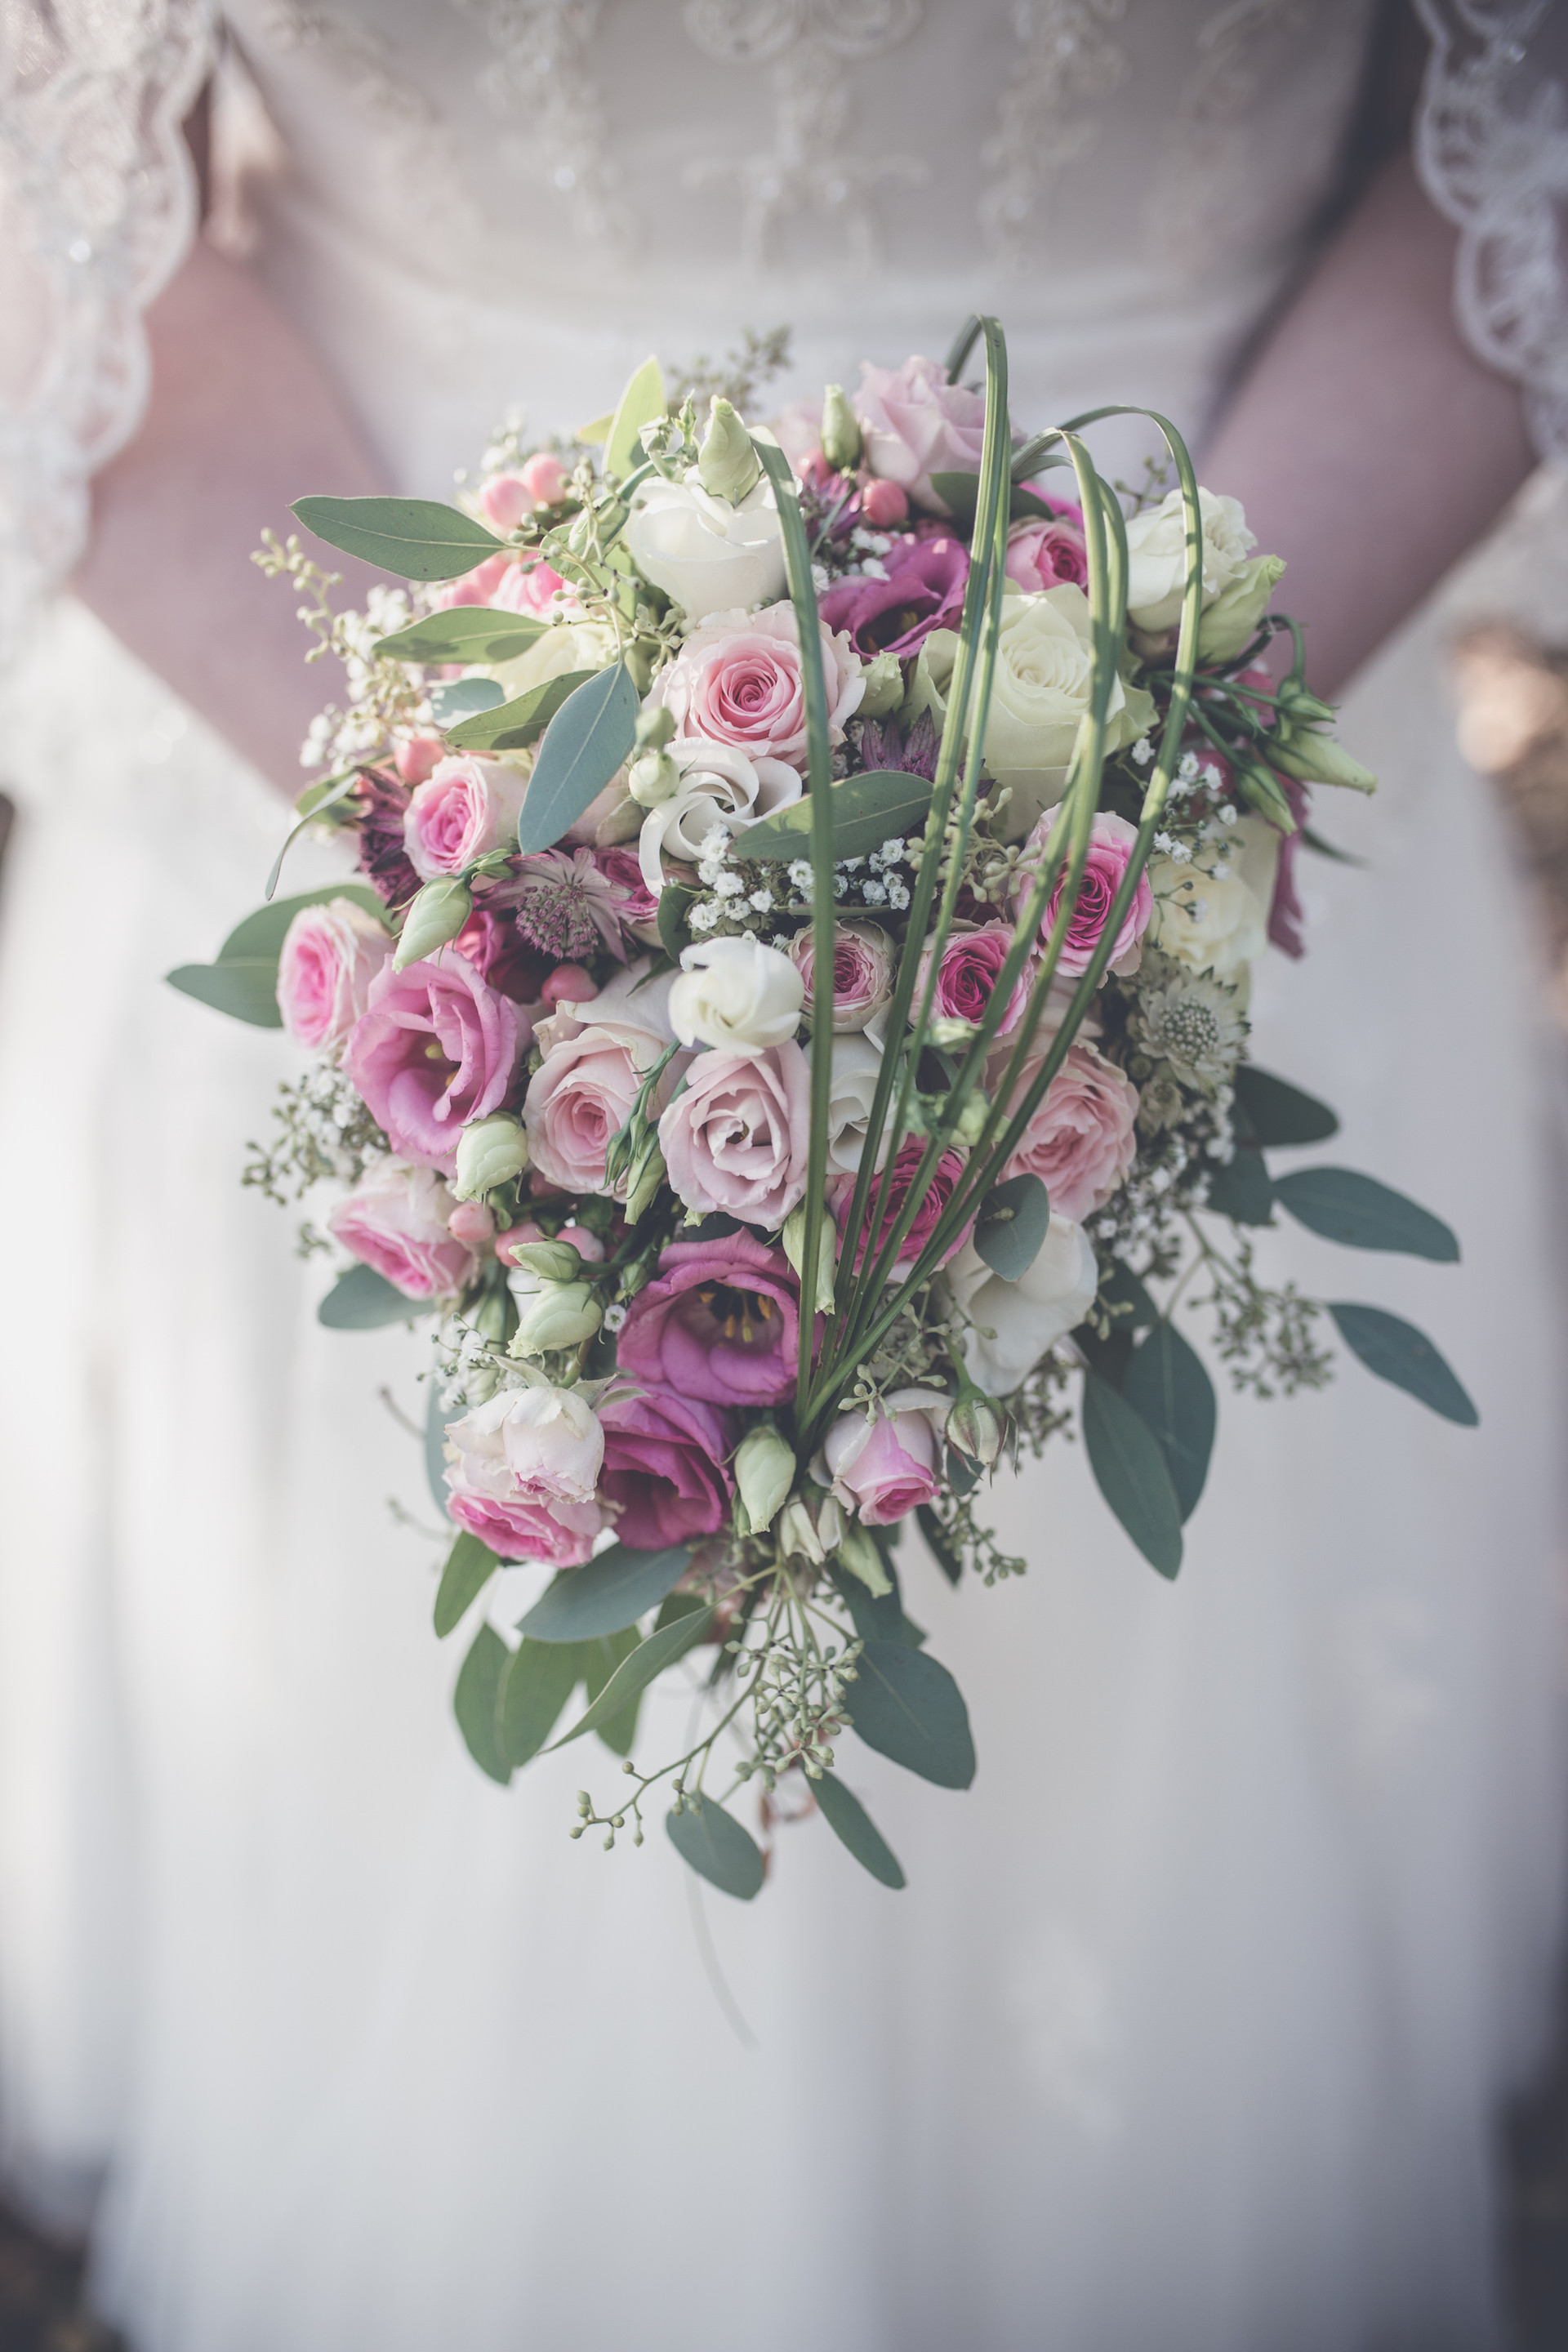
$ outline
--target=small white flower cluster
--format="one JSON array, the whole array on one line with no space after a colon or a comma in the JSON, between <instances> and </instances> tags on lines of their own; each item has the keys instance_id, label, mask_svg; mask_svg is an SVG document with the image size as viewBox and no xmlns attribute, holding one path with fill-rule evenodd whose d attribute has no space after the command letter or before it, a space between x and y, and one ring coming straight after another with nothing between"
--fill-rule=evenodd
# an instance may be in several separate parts
<instances>
[{"instance_id":1,"label":"small white flower cluster","mask_svg":"<svg viewBox=\"0 0 1568 2352\"><path fill-rule=\"evenodd\" d=\"M910 903L910 890L898 869L909 862L909 845L901 838L892 837L883 842L879 850L837 863L834 877L834 894L837 900L896 912L906 912ZM785 872L798 900L809 907L813 898L813 872L809 858L792 861Z\"/></svg>"}]
</instances>

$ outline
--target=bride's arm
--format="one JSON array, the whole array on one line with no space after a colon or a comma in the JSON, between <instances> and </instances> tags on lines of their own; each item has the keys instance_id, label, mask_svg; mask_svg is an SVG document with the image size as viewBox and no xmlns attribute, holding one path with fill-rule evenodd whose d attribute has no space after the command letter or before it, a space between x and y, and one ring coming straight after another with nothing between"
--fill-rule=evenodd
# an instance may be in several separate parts
<instances>
[{"instance_id":1,"label":"bride's arm","mask_svg":"<svg viewBox=\"0 0 1568 2352\"><path fill-rule=\"evenodd\" d=\"M1405 153L1384 167L1258 353L1203 456L1204 481L1243 499L1260 547L1286 553L1289 565L1281 602L1307 625L1310 673L1320 692L1335 693L1468 547L1482 535L1533 466L1518 386L1482 365L1463 344L1452 316L1456 232L1430 205Z\"/></svg>"},{"instance_id":2,"label":"bride's arm","mask_svg":"<svg viewBox=\"0 0 1568 2352\"><path fill-rule=\"evenodd\" d=\"M94 478L91 537L72 585L113 633L290 796L301 787L298 751L310 717L342 685L335 664L303 665L309 642L295 615L298 600L285 583L267 580L248 560L264 525L286 531L290 500L309 489L355 496L382 488L374 462L319 363L248 271L200 242L146 315L153 365L153 395L137 437ZM321 560L346 576L341 601L360 602L364 585L381 575L322 549Z\"/></svg>"}]
</instances>

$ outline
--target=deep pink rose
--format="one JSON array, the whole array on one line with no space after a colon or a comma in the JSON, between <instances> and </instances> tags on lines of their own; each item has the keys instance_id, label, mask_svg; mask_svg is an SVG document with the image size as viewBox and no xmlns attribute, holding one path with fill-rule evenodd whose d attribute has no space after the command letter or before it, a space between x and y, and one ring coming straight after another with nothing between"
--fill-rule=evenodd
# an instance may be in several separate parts
<instances>
[{"instance_id":1,"label":"deep pink rose","mask_svg":"<svg viewBox=\"0 0 1568 2352\"><path fill-rule=\"evenodd\" d=\"M820 1455L837 1499L868 1526L889 1525L934 1498L940 1490L941 1445L951 1407L950 1398L936 1391L910 1389L894 1392L884 1400L884 1411L873 1420L863 1411L844 1412L827 1432Z\"/></svg>"},{"instance_id":2,"label":"deep pink rose","mask_svg":"<svg viewBox=\"0 0 1568 2352\"><path fill-rule=\"evenodd\" d=\"M598 1406L605 1449L599 1492L607 1504L620 1506L617 1533L633 1549L653 1549L715 1532L726 1522L733 1487L725 1465L735 1445L733 1420L710 1402L688 1397L669 1387L641 1384L637 1391L612 1390Z\"/></svg>"},{"instance_id":3,"label":"deep pink rose","mask_svg":"<svg viewBox=\"0 0 1568 2352\"><path fill-rule=\"evenodd\" d=\"M639 1381L661 1382L683 1394L721 1403L761 1406L795 1393L798 1339L798 1284L784 1255L742 1234L707 1242L675 1243L662 1251L658 1276L636 1296L617 1343L618 1366Z\"/></svg>"},{"instance_id":4,"label":"deep pink rose","mask_svg":"<svg viewBox=\"0 0 1568 2352\"><path fill-rule=\"evenodd\" d=\"M285 1030L294 1041L316 1051L328 1051L341 1044L364 1011L371 984L393 951L393 941L383 924L350 899L341 898L301 909L292 919L280 950L276 992Z\"/></svg>"},{"instance_id":5,"label":"deep pink rose","mask_svg":"<svg viewBox=\"0 0 1568 2352\"><path fill-rule=\"evenodd\" d=\"M434 961L418 961L399 972L387 964L371 988L367 1010L350 1034L344 1057L347 1073L400 1157L455 1173L457 1137L461 1127L500 1108L510 1095L524 1046L524 1026L517 1004L490 988L465 958L447 948Z\"/></svg>"},{"instance_id":6,"label":"deep pink rose","mask_svg":"<svg viewBox=\"0 0 1568 2352\"><path fill-rule=\"evenodd\" d=\"M1111 1196L1124 1180L1135 1156L1138 1091L1126 1076L1089 1044L1073 1044L1034 1113L1019 1144L1004 1167L1004 1178L1032 1172L1046 1184L1053 1214L1078 1223ZM1034 1055L1026 1064L1013 1098L1020 1101L1039 1071L1043 1055Z\"/></svg>"},{"instance_id":7,"label":"deep pink rose","mask_svg":"<svg viewBox=\"0 0 1568 2352\"><path fill-rule=\"evenodd\" d=\"M753 1053L711 1049L700 1055L690 1068L687 1087L662 1114L658 1133L672 1187L687 1206L702 1213L722 1212L748 1223L776 1228L803 1196L806 1184L810 1110L808 1062L798 1044L791 1042Z\"/></svg>"},{"instance_id":8,"label":"deep pink rose","mask_svg":"<svg viewBox=\"0 0 1568 2352\"><path fill-rule=\"evenodd\" d=\"M1013 926L994 921L973 929L952 933L942 949L933 1002L933 1017L961 1019L978 1026L984 1019L999 975L1016 937ZM1015 1032L1026 1011L1034 975L1033 960L1026 959L1013 987L1005 1013L994 1035L1000 1040ZM910 1015L911 1025L918 1016L929 978L931 952L930 943L921 954Z\"/></svg>"},{"instance_id":9,"label":"deep pink rose","mask_svg":"<svg viewBox=\"0 0 1568 2352\"><path fill-rule=\"evenodd\" d=\"M819 611L826 627L847 630L855 650L867 661L886 651L903 658L916 653L933 628L956 628L961 615L969 570L968 551L954 539L945 535L930 539L899 538L884 559L887 579L862 576L847 579L829 589L820 599Z\"/></svg>"},{"instance_id":10,"label":"deep pink rose","mask_svg":"<svg viewBox=\"0 0 1568 2352\"><path fill-rule=\"evenodd\" d=\"M932 488L931 475L945 471L979 474L984 420L984 394L947 382L945 370L935 362L916 355L893 371L862 362L862 382L854 404L864 437L864 463L872 475L901 486L916 504L943 515L950 510Z\"/></svg>"},{"instance_id":11,"label":"deep pink rose","mask_svg":"<svg viewBox=\"0 0 1568 2352\"><path fill-rule=\"evenodd\" d=\"M458 1525L474 1535L501 1559L538 1561L557 1568L580 1566L592 1556L595 1541L606 1522L598 1503L533 1502L519 1496L505 1499L456 1486L447 1498L448 1517Z\"/></svg>"},{"instance_id":12,"label":"deep pink rose","mask_svg":"<svg viewBox=\"0 0 1568 2352\"><path fill-rule=\"evenodd\" d=\"M1052 517L1029 517L1015 524L1009 532L1005 564L1006 574L1028 593L1039 593L1065 583L1086 585L1088 568L1080 510L1051 500Z\"/></svg>"},{"instance_id":13,"label":"deep pink rose","mask_svg":"<svg viewBox=\"0 0 1568 2352\"><path fill-rule=\"evenodd\" d=\"M1093 818L1087 862L1057 970L1062 976L1080 976L1093 959L1136 842L1136 829L1121 817L1102 811ZM1119 971L1137 948L1154 911L1152 895L1146 873L1141 875L1111 952L1109 968ZM1021 915L1035 885L1041 859L1061 811L1058 805L1046 812L1030 833L1019 870L1019 886L1013 901L1015 916ZM1039 931L1042 947L1048 940L1067 881L1068 866L1064 861L1044 912Z\"/></svg>"},{"instance_id":14,"label":"deep pink rose","mask_svg":"<svg viewBox=\"0 0 1568 2352\"><path fill-rule=\"evenodd\" d=\"M932 1173L889 1278L902 1276L913 1267L947 1206L962 1175L967 1154L955 1147L943 1153ZM870 1255L875 1257L885 1244L900 1217L926 1147L923 1138L907 1137L893 1160L884 1217ZM856 1179L847 1175L831 1181L827 1188L829 1207L841 1232L851 1207ZM945 1264L963 1247L973 1227L972 1215L943 1251L939 1263ZM868 1255L867 1231L864 1227L855 1247L857 1270ZM880 1178L873 1180L868 1202L874 1204Z\"/></svg>"},{"instance_id":15,"label":"deep pink rose","mask_svg":"<svg viewBox=\"0 0 1568 2352\"><path fill-rule=\"evenodd\" d=\"M752 614L738 613L714 616L688 635L676 660L658 672L644 707L668 707L679 738L696 738L737 748L753 761L770 758L801 768L806 753L806 720L797 618L793 604L783 601ZM862 666L846 636L823 625L820 632L827 695L830 740L836 745L864 695Z\"/></svg>"},{"instance_id":16,"label":"deep pink rose","mask_svg":"<svg viewBox=\"0 0 1568 2352\"><path fill-rule=\"evenodd\" d=\"M410 1298L422 1299L454 1294L464 1287L475 1271L474 1250L450 1231L448 1222L458 1206L435 1170L388 1160L372 1164L348 1196L331 1212L326 1221L329 1232L350 1252Z\"/></svg>"}]
</instances>

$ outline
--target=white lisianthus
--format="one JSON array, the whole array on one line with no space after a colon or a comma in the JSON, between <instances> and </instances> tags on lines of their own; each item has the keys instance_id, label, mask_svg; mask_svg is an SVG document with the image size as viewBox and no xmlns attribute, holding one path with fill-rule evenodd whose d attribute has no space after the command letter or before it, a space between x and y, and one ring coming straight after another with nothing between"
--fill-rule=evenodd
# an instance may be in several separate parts
<instances>
[{"instance_id":1,"label":"white lisianthus","mask_svg":"<svg viewBox=\"0 0 1568 2352\"><path fill-rule=\"evenodd\" d=\"M1160 635L1179 624L1187 572L1186 530L1182 493L1175 488L1160 504L1131 518L1126 525L1129 560L1128 618L1133 627L1148 635ZM1203 608L1210 606L1239 574L1257 539L1247 526L1243 504L1235 499L1199 488L1204 543Z\"/></svg>"},{"instance_id":2,"label":"white lisianthus","mask_svg":"<svg viewBox=\"0 0 1568 2352\"><path fill-rule=\"evenodd\" d=\"M1031 1265L1017 1281L1008 1281L994 1272L970 1241L944 1269L955 1302L973 1326L964 1337L964 1363L971 1378L991 1396L1005 1397L1018 1386L1045 1353L1084 1319L1096 1297L1099 1277L1094 1252L1081 1225L1052 1213L1044 1243Z\"/></svg>"},{"instance_id":3,"label":"white lisianthus","mask_svg":"<svg viewBox=\"0 0 1568 2352\"><path fill-rule=\"evenodd\" d=\"M738 834L752 822L801 800L803 789L800 772L784 761L769 758L753 760L737 747L693 736L671 741L667 751L681 779L674 794L651 810L639 824L638 855L645 884L655 896L663 888L663 855L689 863L700 862L713 833Z\"/></svg>"},{"instance_id":4,"label":"white lisianthus","mask_svg":"<svg viewBox=\"0 0 1568 2352\"><path fill-rule=\"evenodd\" d=\"M876 1045L862 1034L838 1034L833 1039L832 1071L827 1123L826 1171L829 1177L856 1174L860 1167L882 1056ZM889 1131L885 1123L874 1167L879 1171L887 1156Z\"/></svg>"},{"instance_id":5,"label":"white lisianthus","mask_svg":"<svg viewBox=\"0 0 1568 2352\"><path fill-rule=\"evenodd\" d=\"M1160 857L1152 858L1147 871L1155 906L1147 940L1194 972L1210 972L1219 981L1235 982L1265 950L1281 837L1263 818L1249 815L1237 821L1232 838L1229 876L1218 877Z\"/></svg>"},{"instance_id":6,"label":"white lisianthus","mask_svg":"<svg viewBox=\"0 0 1568 2352\"><path fill-rule=\"evenodd\" d=\"M760 1052L793 1041L800 1021L805 992L801 975L786 955L752 937L728 937L689 946L681 953L682 972L670 988L668 1013L676 1035L684 1045L707 1045L722 1049Z\"/></svg>"},{"instance_id":7,"label":"white lisianthus","mask_svg":"<svg viewBox=\"0 0 1568 2352\"><path fill-rule=\"evenodd\" d=\"M770 603L784 594L786 574L779 520L772 485L763 478L735 505L709 494L694 467L680 484L653 478L636 493L626 533L627 546L639 569L696 623L715 612Z\"/></svg>"}]
</instances>

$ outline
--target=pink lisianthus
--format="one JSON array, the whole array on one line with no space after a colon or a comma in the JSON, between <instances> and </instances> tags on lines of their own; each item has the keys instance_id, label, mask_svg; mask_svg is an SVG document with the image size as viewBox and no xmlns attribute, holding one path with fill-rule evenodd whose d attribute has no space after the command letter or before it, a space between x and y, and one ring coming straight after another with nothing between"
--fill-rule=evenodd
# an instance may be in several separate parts
<instances>
[{"instance_id":1,"label":"pink lisianthus","mask_svg":"<svg viewBox=\"0 0 1568 2352\"><path fill-rule=\"evenodd\" d=\"M978 1026L985 1017L995 985L1016 936L1013 927L995 921L973 929L952 932L942 948L932 1006L933 1017L963 1020ZM1012 1034L1026 1013L1034 975L1034 961L1026 957L1012 989L1003 1018L994 1034L998 1041ZM929 941L921 955L910 1014L910 1024L917 1019L929 979L932 950Z\"/></svg>"},{"instance_id":2,"label":"pink lisianthus","mask_svg":"<svg viewBox=\"0 0 1568 2352\"><path fill-rule=\"evenodd\" d=\"M1005 1179L1033 1172L1046 1184L1053 1216L1079 1223L1121 1186L1136 1153L1137 1090L1123 1072L1086 1042L1071 1045L1003 1171ZM1043 1053L1026 1061L1013 1098L1020 1101L1039 1071Z\"/></svg>"},{"instance_id":3,"label":"pink lisianthus","mask_svg":"<svg viewBox=\"0 0 1568 2352\"><path fill-rule=\"evenodd\" d=\"M947 1206L961 1178L968 1155L955 1147L940 1157L889 1279L901 1278L912 1269ZM900 1215L925 1150L923 1139L910 1136L903 1141L892 1163L884 1217L873 1246L868 1251L868 1230L864 1226L856 1243L855 1261L858 1271L868 1255L874 1259L889 1237ZM841 1233L852 1204L856 1178L847 1175L831 1181L827 1189L828 1205ZM971 1216L943 1251L940 1263L944 1264L963 1247L973 1227ZM875 1204L879 1180L874 1180L868 1200Z\"/></svg>"},{"instance_id":4,"label":"pink lisianthus","mask_svg":"<svg viewBox=\"0 0 1568 2352\"><path fill-rule=\"evenodd\" d=\"M837 1034L861 1032L889 1001L892 991L894 944L888 931L870 921L835 924L834 939L833 989L834 1001L833 1027ZM813 1001L815 944L809 925L794 935L786 950L804 982L807 1012Z\"/></svg>"},{"instance_id":5,"label":"pink lisianthus","mask_svg":"<svg viewBox=\"0 0 1568 2352\"><path fill-rule=\"evenodd\" d=\"M652 1007L639 1020L636 1002L606 1006L603 1018L594 1018L595 1000L571 1012L559 1012L539 1025L537 1036L545 1058L530 1084L522 1112L534 1170L549 1182L571 1193L604 1192L605 1156L610 1140L629 1118L644 1079L670 1040L652 1024ZM673 1071L667 1071L658 1091L667 1096L677 1081Z\"/></svg>"},{"instance_id":6,"label":"pink lisianthus","mask_svg":"<svg viewBox=\"0 0 1568 2352\"><path fill-rule=\"evenodd\" d=\"M329 1232L345 1248L411 1299L449 1296L462 1289L475 1272L474 1248L450 1230L449 1221L459 1208L435 1170L385 1160L371 1164L349 1195L331 1212L326 1221Z\"/></svg>"},{"instance_id":7,"label":"pink lisianthus","mask_svg":"<svg viewBox=\"0 0 1568 2352\"><path fill-rule=\"evenodd\" d=\"M941 1486L942 1444L952 1400L934 1391L910 1389L890 1393L875 1420L862 1411L843 1412L826 1435L818 1463L830 1479L833 1496L868 1526L888 1526L936 1497Z\"/></svg>"},{"instance_id":8,"label":"pink lisianthus","mask_svg":"<svg viewBox=\"0 0 1568 2352\"><path fill-rule=\"evenodd\" d=\"M806 719L797 617L793 604L783 601L752 614L739 612L712 616L687 637L676 660L658 673L644 707L668 706L675 720L678 738L696 738L735 747L753 761L774 759L801 769L806 754ZM835 635L825 624L820 630L826 682L830 740L837 746L865 693L862 667L845 634Z\"/></svg>"},{"instance_id":9,"label":"pink lisianthus","mask_svg":"<svg viewBox=\"0 0 1568 2352\"><path fill-rule=\"evenodd\" d=\"M364 1011L371 985L393 951L393 941L383 924L349 898L339 898L299 911L285 935L278 963L277 997L285 1030L295 1042L313 1050L328 1053L341 1044Z\"/></svg>"},{"instance_id":10,"label":"pink lisianthus","mask_svg":"<svg viewBox=\"0 0 1568 2352\"><path fill-rule=\"evenodd\" d=\"M579 1392L540 1384L501 1391L447 1427L448 1510L451 1517L504 1559L538 1559L555 1566L579 1565L588 1558L606 1521L595 1494L605 1445L597 1417Z\"/></svg>"},{"instance_id":11,"label":"pink lisianthus","mask_svg":"<svg viewBox=\"0 0 1568 2352\"><path fill-rule=\"evenodd\" d=\"M1123 818L1102 811L1093 818L1087 862L1057 969L1064 978L1081 975L1094 957L1136 843L1136 829ZM1119 971L1136 968L1132 961L1153 913L1152 894L1146 872L1141 876L1110 952L1110 969ZM1033 889L1061 808L1047 809L1027 838L1013 904L1015 916L1021 916ZM1068 874L1065 861L1045 908L1038 932L1042 948L1050 937Z\"/></svg>"},{"instance_id":12,"label":"pink lisianthus","mask_svg":"<svg viewBox=\"0 0 1568 2352\"><path fill-rule=\"evenodd\" d=\"M625 932L640 945L656 946L659 944L658 927L658 899L648 888L637 853L629 848L611 846L593 850L595 863L610 886L616 916Z\"/></svg>"},{"instance_id":13,"label":"pink lisianthus","mask_svg":"<svg viewBox=\"0 0 1568 2352\"><path fill-rule=\"evenodd\" d=\"M967 551L956 540L945 534L929 538L909 536L897 539L884 560L887 577L858 576L842 580L821 596L819 610L826 627L847 630L854 650L868 662L884 651L903 658L913 656L936 627L956 628L962 611L970 566Z\"/></svg>"},{"instance_id":14,"label":"pink lisianthus","mask_svg":"<svg viewBox=\"0 0 1568 2352\"><path fill-rule=\"evenodd\" d=\"M810 1118L809 1065L798 1044L788 1042L755 1053L710 1049L696 1058L685 1091L670 1103L659 1120L659 1141L674 1192L689 1207L701 1213L719 1212L765 1228L777 1227L803 1196L806 1183Z\"/></svg>"},{"instance_id":15,"label":"pink lisianthus","mask_svg":"<svg viewBox=\"0 0 1568 2352\"><path fill-rule=\"evenodd\" d=\"M1039 593L1062 584L1086 585L1089 573L1080 509L1051 500L1052 517L1028 517L1016 523L1009 531L1005 564L1005 574L1027 593Z\"/></svg>"},{"instance_id":16,"label":"pink lisianthus","mask_svg":"<svg viewBox=\"0 0 1568 2352\"><path fill-rule=\"evenodd\" d=\"M598 1407L605 1448L599 1490L605 1502L618 1510L617 1533L633 1549L653 1549L715 1532L726 1522L733 1486L726 1465L735 1443L733 1419L705 1400L690 1398L668 1386L643 1384L637 1389L612 1389Z\"/></svg>"},{"instance_id":17,"label":"pink lisianthus","mask_svg":"<svg viewBox=\"0 0 1568 2352\"><path fill-rule=\"evenodd\" d=\"M429 591L434 610L470 606L486 607L548 619L563 613L576 618L581 608L560 574L539 557L518 558L509 549L487 558L470 572Z\"/></svg>"},{"instance_id":18,"label":"pink lisianthus","mask_svg":"<svg viewBox=\"0 0 1568 2352\"><path fill-rule=\"evenodd\" d=\"M864 436L864 463L872 475L900 486L917 505L944 515L950 510L932 488L931 474L947 471L979 474L984 420L984 395L947 381L945 370L931 359L914 356L894 371L862 362L862 382L854 406Z\"/></svg>"},{"instance_id":19,"label":"pink lisianthus","mask_svg":"<svg viewBox=\"0 0 1568 2352\"><path fill-rule=\"evenodd\" d=\"M366 1011L350 1034L344 1056L347 1073L399 1157L455 1173L457 1139L461 1127L502 1107L511 1093L525 1045L524 1024L517 1004L489 987L472 965L448 947L437 961L419 961L398 972L388 963L372 985Z\"/></svg>"},{"instance_id":20,"label":"pink lisianthus","mask_svg":"<svg viewBox=\"0 0 1568 2352\"><path fill-rule=\"evenodd\" d=\"M470 754L443 759L426 782L415 788L405 818L405 843L409 861L423 881L459 873L514 835L528 780L509 764Z\"/></svg>"},{"instance_id":21,"label":"pink lisianthus","mask_svg":"<svg viewBox=\"0 0 1568 2352\"><path fill-rule=\"evenodd\" d=\"M798 1335L798 1284L784 1255L744 1234L734 1234L712 1242L673 1243L661 1253L658 1276L636 1296L619 1338L616 1357L622 1370L641 1382L661 1382L686 1396L745 1406L771 1403L795 1392Z\"/></svg>"}]
</instances>

